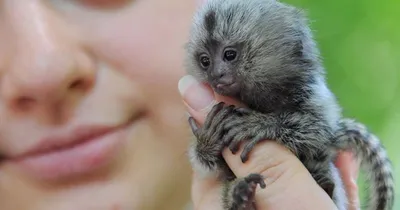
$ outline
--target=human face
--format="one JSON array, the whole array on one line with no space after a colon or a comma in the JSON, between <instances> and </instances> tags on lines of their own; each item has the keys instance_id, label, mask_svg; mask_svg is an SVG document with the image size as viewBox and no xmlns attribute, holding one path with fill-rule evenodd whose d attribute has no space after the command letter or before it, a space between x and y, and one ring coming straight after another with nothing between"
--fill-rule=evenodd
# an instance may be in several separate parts
<instances>
[{"instance_id":1,"label":"human face","mask_svg":"<svg viewBox=\"0 0 400 210\"><path fill-rule=\"evenodd\" d=\"M85 210L90 209L180 209L189 199L191 170L185 154L189 133L182 103L177 88L178 79L184 74L182 61L183 49L192 15L196 6L194 1L182 0L34 0L26 1L0 0L0 95L0 153L4 158L0 164L0 209L60 210L67 209Z\"/></svg>"}]
</instances>

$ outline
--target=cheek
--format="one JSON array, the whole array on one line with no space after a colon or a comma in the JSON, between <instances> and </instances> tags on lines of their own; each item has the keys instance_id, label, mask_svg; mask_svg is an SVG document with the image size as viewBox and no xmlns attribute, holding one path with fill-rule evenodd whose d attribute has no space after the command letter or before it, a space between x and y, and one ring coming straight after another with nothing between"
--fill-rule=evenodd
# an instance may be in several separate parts
<instances>
[{"instance_id":1,"label":"cheek","mask_svg":"<svg viewBox=\"0 0 400 210\"><path fill-rule=\"evenodd\" d=\"M179 130L186 124L184 117L184 108L177 88L180 77L185 74L183 67L184 44L186 43L192 16L195 8L194 1L174 0L169 1L153 0L146 0L135 3L117 14L111 14L89 17L90 22L81 23L85 36L84 41L99 60L110 65L119 72L132 80L145 98L147 108L152 114L152 122L158 133L170 133ZM182 138L174 138L178 140Z\"/></svg>"},{"instance_id":2,"label":"cheek","mask_svg":"<svg viewBox=\"0 0 400 210\"><path fill-rule=\"evenodd\" d=\"M92 38L87 40L94 52L100 57L113 65L123 73L139 82L158 86L169 85L178 81L179 77L185 73L183 67L183 59L184 51L183 47L187 39L192 13L193 6L189 3L183 3L179 1L150 1L139 1L126 11L112 17L108 17L106 22L102 21L97 27L90 30L93 34Z\"/></svg>"}]
</instances>

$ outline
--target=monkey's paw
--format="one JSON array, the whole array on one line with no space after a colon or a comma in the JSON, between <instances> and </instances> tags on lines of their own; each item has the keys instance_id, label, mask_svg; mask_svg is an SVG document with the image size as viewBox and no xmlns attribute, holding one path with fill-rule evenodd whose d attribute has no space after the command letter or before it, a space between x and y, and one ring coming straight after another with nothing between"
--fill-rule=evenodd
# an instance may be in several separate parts
<instances>
[{"instance_id":1,"label":"monkey's paw","mask_svg":"<svg viewBox=\"0 0 400 210\"><path fill-rule=\"evenodd\" d=\"M233 195L233 206L236 206L240 208L238 209L250 209L254 202L254 198L256 190L257 185L261 185L259 186L264 189L266 186L262 176L259 174L251 174L246 177L238 182L234 187L232 197Z\"/></svg>"},{"instance_id":2,"label":"monkey's paw","mask_svg":"<svg viewBox=\"0 0 400 210\"><path fill-rule=\"evenodd\" d=\"M198 126L193 117L189 117L189 124L193 133L197 140L195 151L196 158L204 165L210 168L215 168L219 164L222 159L222 151L225 146L222 139L224 132L224 123L229 116L231 116L234 110L234 106L224 106L224 102L222 102L215 105L214 106L207 116L204 123L202 127Z\"/></svg>"}]
</instances>

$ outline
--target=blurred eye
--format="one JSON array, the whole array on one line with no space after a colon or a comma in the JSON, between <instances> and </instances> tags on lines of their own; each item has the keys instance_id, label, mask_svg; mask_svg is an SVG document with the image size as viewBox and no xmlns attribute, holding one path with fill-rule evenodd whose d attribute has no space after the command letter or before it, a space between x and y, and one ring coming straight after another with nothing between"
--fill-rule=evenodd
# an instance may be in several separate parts
<instances>
[{"instance_id":1,"label":"blurred eye","mask_svg":"<svg viewBox=\"0 0 400 210\"><path fill-rule=\"evenodd\" d=\"M237 54L236 50L235 50L231 48L227 49L224 52L224 60L228 61L232 61L236 59L237 55Z\"/></svg>"},{"instance_id":2,"label":"blurred eye","mask_svg":"<svg viewBox=\"0 0 400 210\"><path fill-rule=\"evenodd\" d=\"M202 67L202 68L207 69L210 65L211 62L209 57L205 54L201 54L199 58L200 64Z\"/></svg>"}]
</instances>

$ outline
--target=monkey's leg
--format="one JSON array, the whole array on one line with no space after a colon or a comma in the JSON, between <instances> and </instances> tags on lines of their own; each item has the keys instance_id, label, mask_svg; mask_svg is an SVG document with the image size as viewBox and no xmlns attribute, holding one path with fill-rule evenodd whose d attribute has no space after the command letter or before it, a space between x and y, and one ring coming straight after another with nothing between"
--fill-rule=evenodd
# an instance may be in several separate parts
<instances>
[{"instance_id":1,"label":"monkey's leg","mask_svg":"<svg viewBox=\"0 0 400 210\"><path fill-rule=\"evenodd\" d=\"M256 210L255 205L255 199L254 201L257 185L260 185L261 188L265 188L266 186L262 176L259 174L254 174L254 173L242 178L238 178L232 181L225 182L223 189L223 204L224 210Z\"/></svg>"}]
</instances>

